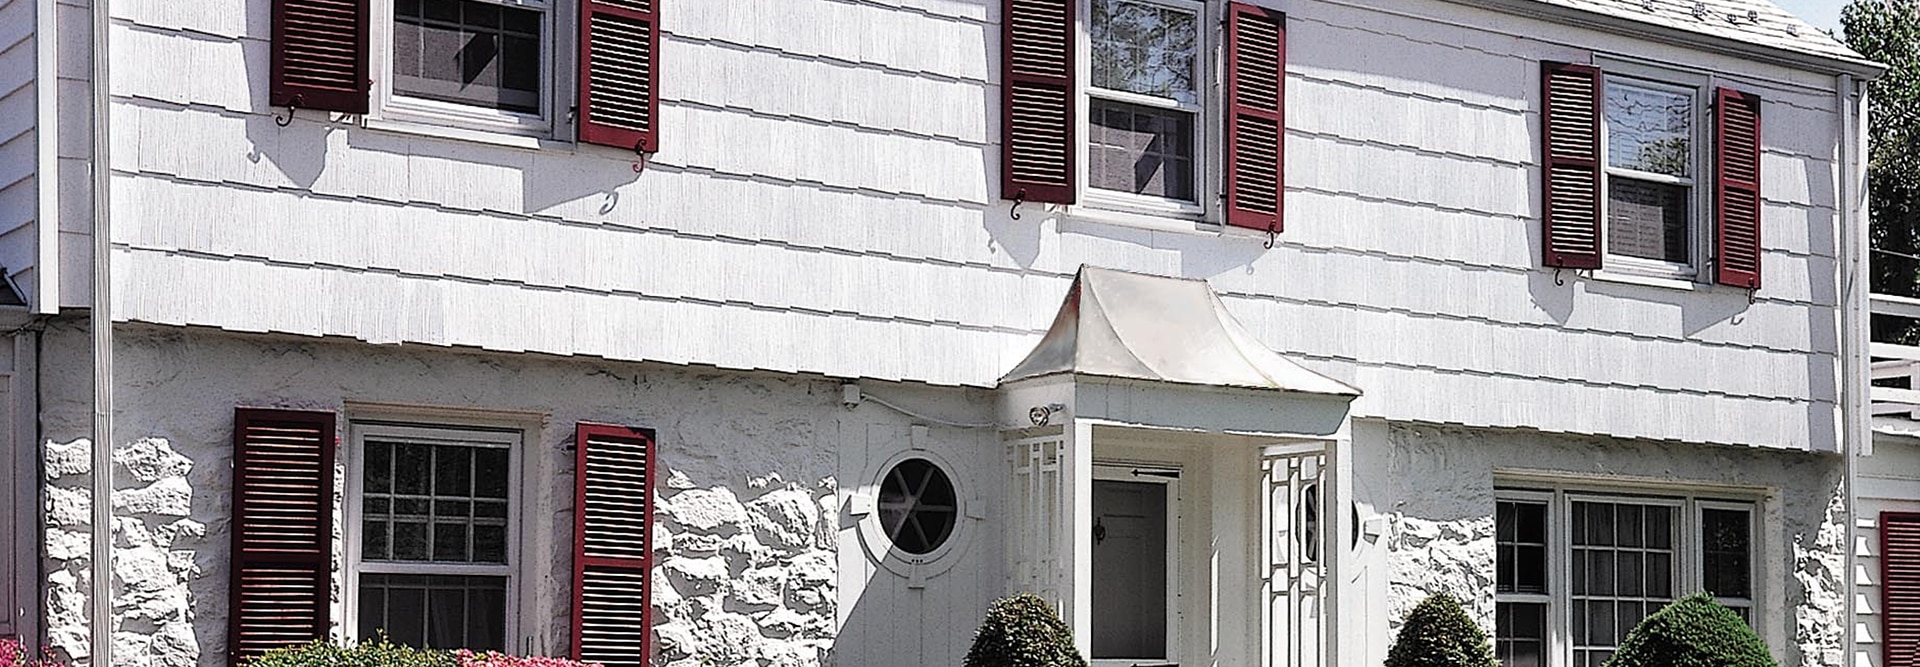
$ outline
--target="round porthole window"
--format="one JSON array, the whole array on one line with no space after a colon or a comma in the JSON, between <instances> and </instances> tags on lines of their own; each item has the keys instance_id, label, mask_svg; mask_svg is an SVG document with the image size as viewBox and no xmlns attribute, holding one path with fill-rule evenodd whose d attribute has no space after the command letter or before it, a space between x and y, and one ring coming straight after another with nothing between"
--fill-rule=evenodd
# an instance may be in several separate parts
<instances>
[{"instance_id":1,"label":"round porthole window","mask_svg":"<svg viewBox=\"0 0 1920 667\"><path fill-rule=\"evenodd\" d=\"M875 505L882 529L893 546L903 552L918 556L930 554L946 543L953 534L959 515L959 505L955 485L946 472L933 462L924 458L907 458L894 465L882 478Z\"/></svg>"}]
</instances>

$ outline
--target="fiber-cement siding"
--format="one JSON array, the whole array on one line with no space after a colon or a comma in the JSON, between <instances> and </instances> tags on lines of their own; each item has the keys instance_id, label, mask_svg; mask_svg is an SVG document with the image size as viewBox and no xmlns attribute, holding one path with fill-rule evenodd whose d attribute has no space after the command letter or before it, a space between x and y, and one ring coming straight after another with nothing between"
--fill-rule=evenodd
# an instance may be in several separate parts
<instances>
[{"instance_id":1,"label":"fiber-cement siding","mask_svg":"<svg viewBox=\"0 0 1920 667\"><path fill-rule=\"evenodd\" d=\"M745 1L675 3L663 18L661 151L637 174L631 154L552 142L535 149L361 127L310 111L278 129L265 105L266 5L222 0L116 4L114 8L115 317L136 321L926 382L989 387L1037 340L1080 264L1208 279L1264 342L1365 390L1359 416L1802 449L1832 449L1836 412L1835 105L1828 77L1429 1L1383 9L1321 1L1289 4L1287 228L1271 251L1253 236L1119 222L1027 204L1016 222L997 195L998 2ZM1682 290L1555 275L1538 267L1538 61L1587 60L1594 54L1675 63L1764 97L1764 288L1757 295L1713 286Z\"/></svg>"}]
</instances>

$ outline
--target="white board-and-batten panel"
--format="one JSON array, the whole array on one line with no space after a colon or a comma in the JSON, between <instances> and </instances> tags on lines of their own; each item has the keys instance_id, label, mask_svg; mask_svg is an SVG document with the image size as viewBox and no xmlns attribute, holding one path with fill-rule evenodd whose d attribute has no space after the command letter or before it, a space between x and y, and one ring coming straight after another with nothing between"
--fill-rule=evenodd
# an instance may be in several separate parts
<instances>
[{"instance_id":1,"label":"white board-and-batten panel","mask_svg":"<svg viewBox=\"0 0 1920 667\"><path fill-rule=\"evenodd\" d=\"M678 5L662 39L662 150L639 175L619 152L554 145L537 150L364 128L306 113L280 129L264 107L265 8L195 0L186 7L117 9L114 125L116 312L129 320L410 342L989 387L1038 340L1080 264L1208 279L1263 341L1368 391L1356 410L1364 416L1794 448L1830 448L1836 366L1833 103L1796 72L1503 16L1496 31L1459 26L1497 16L1433 2L1396 14L1316 1L1291 5L1287 229L1270 252L1253 236L1130 226L1028 204L1015 222L997 193L998 9L973 2L754 1ZM1681 290L1571 277L1563 287L1538 266L1538 61L1590 54L1648 53L1725 76L1766 98L1765 287L1756 296L1712 286ZM190 50L197 70L132 66Z\"/></svg>"}]
</instances>

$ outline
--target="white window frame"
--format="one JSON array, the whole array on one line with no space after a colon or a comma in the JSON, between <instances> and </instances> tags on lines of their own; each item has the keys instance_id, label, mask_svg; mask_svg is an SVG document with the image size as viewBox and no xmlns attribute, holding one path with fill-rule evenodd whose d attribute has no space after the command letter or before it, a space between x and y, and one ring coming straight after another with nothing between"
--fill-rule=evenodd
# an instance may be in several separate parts
<instances>
[{"instance_id":1,"label":"white window frame","mask_svg":"<svg viewBox=\"0 0 1920 667\"><path fill-rule=\"evenodd\" d=\"M541 12L541 89L538 95L541 111L536 115L467 104L408 96L395 90L393 79L395 0L373 0L370 9L370 73L373 102L368 116L374 129L420 130L433 133L426 128L450 127L487 133L529 136L544 139L557 137L561 126L559 110L568 108L564 101L571 90L571 76L561 77L559 62L572 60L558 57L563 48L570 48L576 20L560 18L574 16L575 0L470 0Z\"/></svg>"},{"instance_id":2,"label":"white window frame","mask_svg":"<svg viewBox=\"0 0 1920 667\"><path fill-rule=\"evenodd\" d=\"M1725 492L1700 492L1696 489L1542 483L1535 480L1501 480L1494 490L1495 501L1546 502L1548 526L1547 565L1549 591L1545 594L1496 593L1494 602L1547 603L1546 639L1542 654L1545 667L1568 667L1573 664L1571 505L1577 501L1669 506L1675 508L1673 527L1675 532L1672 594L1677 598L1700 590L1703 582L1699 511L1706 508L1741 510L1749 513L1749 598L1744 605L1751 623L1759 633L1767 600L1760 587L1763 559L1766 550L1760 525L1765 513L1765 498L1761 493Z\"/></svg>"},{"instance_id":3,"label":"white window frame","mask_svg":"<svg viewBox=\"0 0 1920 667\"><path fill-rule=\"evenodd\" d=\"M1166 583L1166 656L1144 656L1121 658L1092 658L1089 647L1089 664L1093 667L1128 667L1143 663L1175 663L1180 661L1179 623L1180 619L1180 599L1178 551L1180 536L1178 532L1180 499L1179 490L1180 466L1163 463L1126 463L1114 461L1094 461L1092 480L1118 481L1141 483L1157 483L1166 486ZM1166 471L1172 473L1173 477L1134 474L1136 470ZM1097 610L1093 611L1094 622L1098 622Z\"/></svg>"},{"instance_id":4,"label":"white window frame","mask_svg":"<svg viewBox=\"0 0 1920 667\"><path fill-rule=\"evenodd\" d=\"M1223 173L1213 156L1219 154L1220 126L1223 121L1219 89L1223 55L1218 48L1222 41L1219 3L1203 0L1129 0L1193 13L1195 17L1196 49L1194 82L1197 104L1182 104L1170 99L1095 87L1092 77L1092 0L1077 1L1079 33L1077 37L1078 105L1077 177L1080 203L1073 210L1117 221L1155 223L1169 218L1218 226L1222 214L1218 196ZM1090 183L1092 104L1095 97L1110 101L1194 113L1193 160L1194 201L1190 202L1097 188Z\"/></svg>"},{"instance_id":5,"label":"white window frame","mask_svg":"<svg viewBox=\"0 0 1920 667\"><path fill-rule=\"evenodd\" d=\"M1605 267L1595 274L1612 273L1669 280L1681 284L1698 283L1706 274L1712 218L1712 115L1709 110L1712 79L1707 75L1636 63L1595 59L1603 77L1603 89L1617 83L1657 91L1687 94L1692 102L1692 125L1688 161L1690 179L1611 166L1608 153L1611 128L1605 117L1606 99L1600 99L1601 118L1599 142L1601 154L1600 212L1601 220L1601 248ZM1680 185L1689 188L1687 228L1688 262L1680 263L1614 254L1610 250L1611 179L1616 176L1669 185Z\"/></svg>"},{"instance_id":6,"label":"white window frame","mask_svg":"<svg viewBox=\"0 0 1920 667\"><path fill-rule=\"evenodd\" d=\"M348 457L346 489L342 504L344 553L342 631L348 639L367 640L359 635L359 590L361 573L506 577L503 638L504 650L513 651L521 640L519 619L522 600L533 600L530 588L539 578L523 547L522 522L512 518L522 516L528 484L525 461L526 433L517 429L467 425L447 425L382 421L355 421L349 423L351 446ZM459 444L477 442L501 444L509 448L509 478L506 564L464 564L416 562L364 561L362 557L361 501L363 497L365 443L369 436L419 443Z\"/></svg>"}]
</instances>

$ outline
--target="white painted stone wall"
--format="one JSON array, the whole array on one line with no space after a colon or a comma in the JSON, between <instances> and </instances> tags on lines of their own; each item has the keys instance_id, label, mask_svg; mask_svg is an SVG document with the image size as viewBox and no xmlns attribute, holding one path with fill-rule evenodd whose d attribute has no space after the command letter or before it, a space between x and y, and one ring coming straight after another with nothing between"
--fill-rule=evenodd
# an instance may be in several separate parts
<instances>
[{"instance_id":1,"label":"white painted stone wall","mask_svg":"<svg viewBox=\"0 0 1920 667\"><path fill-rule=\"evenodd\" d=\"M1364 621L1382 656L1403 616L1427 594L1445 591L1459 598L1490 634L1494 615L1494 470L1578 474L1597 483L1625 478L1672 480L1668 493L1687 492L1688 483L1760 486L1773 490L1755 517L1762 532L1755 583L1762 597L1755 628L1784 665L1840 665L1842 657L1844 534L1841 460L1836 456L1725 447L1691 446L1424 425L1371 423L1356 427L1356 498L1383 528L1381 558L1372 559L1363 587L1382 599L1367 601L1387 613Z\"/></svg>"},{"instance_id":2,"label":"white painted stone wall","mask_svg":"<svg viewBox=\"0 0 1920 667\"><path fill-rule=\"evenodd\" d=\"M541 564L539 582L521 604L522 631L540 654L567 652L571 567L573 424L585 420L638 425L658 430L655 599L658 664L673 667L716 665L800 666L829 664L841 617L839 587L866 583L842 581L838 564L837 450L843 429L864 433L877 422L904 430L912 421L876 407L842 408L838 382L822 378L546 357L498 355L129 325L118 328L114 615L116 664L225 665L232 409L238 405L341 410L343 443L350 443L346 423L367 404L421 405L547 415L526 437L524 516L537 517L522 537L525 556ZM51 644L79 659L87 656L88 442L83 413L48 433L47 624ZM913 397L957 417L984 414L987 406L973 392L921 388ZM70 345L49 348L85 368L83 327ZM977 451L967 442L940 444L948 452ZM966 556L998 562L999 554L982 548ZM85 391L84 374L58 390ZM343 611L336 574L336 625ZM971 469L998 470L993 464L969 462ZM422 421L458 422L442 413Z\"/></svg>"}]
</instances>

